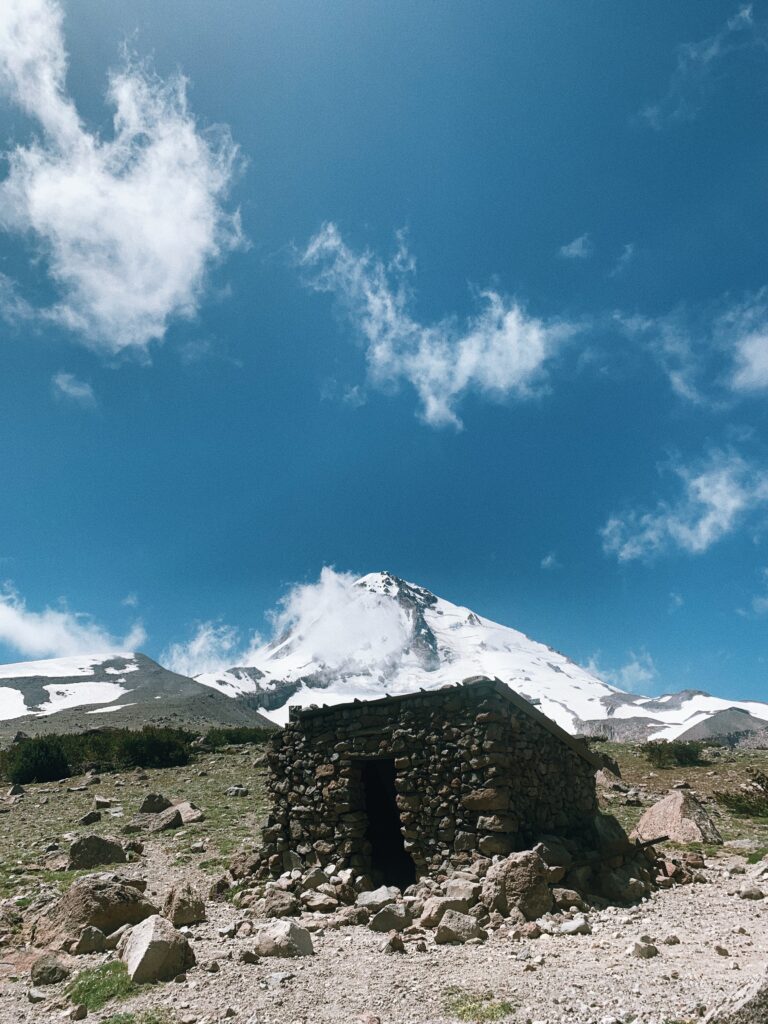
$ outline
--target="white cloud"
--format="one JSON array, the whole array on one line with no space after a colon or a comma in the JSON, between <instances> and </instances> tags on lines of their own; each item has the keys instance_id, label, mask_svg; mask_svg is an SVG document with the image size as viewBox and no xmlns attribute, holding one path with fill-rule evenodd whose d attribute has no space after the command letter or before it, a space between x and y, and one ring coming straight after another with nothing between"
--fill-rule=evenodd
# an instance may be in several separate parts
<instances>
[{"instance_id":1,"label":"white cloud","mask_svg":"<svg viewBox=\"0 0 768 1024\"><path fill-rule=\"evenodd\" d=\"M668 609L670 614L675 612L684 605L685 601L681 594L677 592L670 592L669 599L669 605Z\"/></svg>"},{"instance_id":2,"label":"white cloud","mask_svg":"<svg viewBox=\"0 0 768 1024\"><path fill-rule=\"evenodd\" d=\"M682 492L674 502L660 501L653 511L643 513L631 511L621 516L612 516L601 531L604 550L622 561L646 558L676 549L692 554L700 554L738 527L749 512L768 504L768 472L754 467L736 453L714 450L696 468L677 465L672 467L681 484Z\"/></svg>"},{"instance_id":3,"label":"white cloud","mask_svg":"<svg viewBox=\"0 0 768 1024\"><path fill-rule=\"evenodd\" d=\"M693 121L711 94L718 79L716 72L731 55L755 47L766 48L766 36L764 26L755 22L752 5L748 4L740 7L718 32L699 41L681 44L677 49L677 60L667 93L658 103L647 105L640 114L653 129L660 130L676 123Z\"/></svg>"},{"instance_id":4,"label":"white cloud","mask_svg":"<svg viewBox=\"0 0 768 1024\"><path fill-rule=\"evenodd\" d=\"M561 568L561 564L558 560L555 552L551 551L541 559L540 567L545 570L552 570Z\"/></svg>"},{"instance_id":5,"label":"white cloud","mask_svg":"<svg viewBox=\"0 0 768 1024\"><path fill-rule=\"evenodd\" d=\"M238 629L219 622L201 623L190 642L171 645L161 656L162 662L175 671L192 676L205 672L218 672L235 666L262 665L268 661L274 648L290 634L300 638L302 650L315 662L328 670L367 671L372 663L378 666L397 665L413 639L412 625L405 611L390 599L356 584L359 577L325 567L317 582L292 586L271 616L273 632L270 642L265 645L257 634L244 641Z\"/></svg>"},{"instance_id":6,"label":"white cloud","mask_svg":"<svg viewBox=\"0 0 768 1024\"><path fill-rule=\"evenodd\" d=\"M316 660L328 667L348 669L356 665L363 669L370 664L398 660L412 639L411 624L405 612L391 599L355 584L359 577L324 567L317 583L296 585L282 601L274 619L276 638L290 631L302 636L302 644Z\"/></svg>"},{"instance_id":7,"label":"white cloud","mask_svg":"<svg viewBox=\"0 0 768 1024\"><path fill-rule=\"evenodd\" d=\"M589 235L586 232L569 243L562 246L558 251L559 256L566 259L587 259L594 253L594 247Z\"/></svg>"},{"instance_id":8,"label":"white cloud","mask_svg":"<svg viewBox=\"0 0 768 1024\"><path fill-rule=\"evenodd\" d=\"M593 656L585 667L589 672L624 691L642 694L646 693L648 687L656 681L658 672L651 656L646 650L639 653L629 652L627 663L617 668L604 668L599 663L599 655Z\"/></svg>"},{"instance_id":9,"label":"white cloud","mask_svg":"<svg viewBox=\"0 0 768 1024\"><path fill-rule=\"evenodd\" d=\"M396 255L387 265L369 251L357 254L345 244L335 224L326 224L300 256L300 263L308 273L307 284L315 290L334 294L365 344L370 382L380 388L406 381L418 392L423 420L431 426L462 425L454 407L466 393L475 392L498 400L510 395L527 398L541 388L546 376L545 366L576 331L575 326L559 320L546 321L529 316L519 304L490 289L479 294L480 312L463 325L450 318L429 326L416 321L409 312L410 293L407 281L415 266L401 235Z\"/></svg>"},{"instance_id":10,"label":"white cloud","mask_svg":"<svg viewBox=\"0 0 768 1024\"><path fill-rule=\"evenodd\" d=\"M96 405L96 399L92 386L88 383L79 379L73 374L61 371L52 377L52 388L55 395L86 407L92 407Z\"/></svg>"},{"instance_id":11,"label":"white cloud","mask_svg":"<svg viewBox=\"0 0 768 1024\"><path fill-rule=\"evenodd\" d=\"M239 157L227 130L201 131L187 107L186 80L179 75L165 82L127 55L121 68L109 75L108 98L115 110L112 138L104 139L86 129L65 87L67 60L62 33L62 9L57 0L4 0L0 8L0 89L41 127L42 137L8 152L9 172L0 186L0 225L35 241L61 300L37 314L76 332L89 346L113 353L130 348L142 350L153 340L162 339L172 317L193 317L198 307L210 264L242 241L238 216L227 214L221 206ZM13 316L28 316L34 311L6 285L0 291L1 306Z\"/></svg>"},{"instance_id":12,"label":"white cloud","mask_svg":"<svg viewBox=\"0 0 768 1024\"><path fill-rule=\"evenodd\" d=\"M252 664L260 644L258 636L254 635L249 642L242 643L239 632L234 628L220 622L208 621L199 624L191 640L185 643L171 644L161 656L161 662L170 669L183 675L194 676L204 672L217 672L236 666Z\"/></svg>"},{"instance_id":13,"label":"white cloud","mask_svg":"<svg viewBox=\"0 0 768 1024\"><path fill-rule=\"evenodd\" d=\"M0 642L21 657L26 658L60 657L84 653L98 653L116 650L135 650L143 645L146 635L141 624L137 622L123 638L116 638L101 627L88 615L70 611L66 608L46 608L38 612L28 610L25 601L7 584L0 592Z\"/></svg>"},{"instance_id":14,"label":"white cloud","mask_svg":"<svg viewBox=\"0 0 768 1024\"><path fill-rule=\"evenodd\" d=\"M731 384L735 391L755 391L768 389L768 323L763 330L748 334L737 340L735 348L735 365L731 379Z\"/></svg>"}]
</instances>

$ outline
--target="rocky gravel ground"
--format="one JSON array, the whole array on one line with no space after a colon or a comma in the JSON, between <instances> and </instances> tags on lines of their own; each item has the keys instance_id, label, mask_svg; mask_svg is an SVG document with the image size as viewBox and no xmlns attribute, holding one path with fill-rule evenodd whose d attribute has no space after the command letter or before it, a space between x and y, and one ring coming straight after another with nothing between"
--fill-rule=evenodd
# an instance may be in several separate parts
<instances>
[{"instance_id":1,"label":"rocky gravel ground","mask_svg":"<svg viewBox=\"0 0 768 1024\"><path fill-rule=\"evenodd\" d=\"M761 860L762 823L759 841L745 839L746 848L708 851L703 882L660 891L633 907L590 911L585 915L592 934L549 935L520 940L511 925L491 932L486 943L457 946L434 944L434 932L425 932L423 952L417 949L416 937L406 941L404 953L383 951L386 936L359 925L329 930L322 914L306 914L298 921L311 931L315 955L293 959L262 957L249 964L240 955L252 948L250 913L227 900L206 901L207 920L186 929L198 963L178 980L137 988L129 996L88 1012L87 1020L105 1024L210 1024L225 1020L247 1024L448 1024L458 1020L590 1024L690 1024L765 969L768 959L768 899L742 899L738 892L756 883L768 891L768 860ZM253 752L240 750L186 768L103 778L98 786L61 795L48 787L31 787L0 821L0 881L24 911L42 892L51 901L77 874L46 867L45 847L86 830L75 823L93 802L94 792L107 794L129 819L146 793L156 791L193 800L206 810L206 822L148 837L141 858L113 869L147 881L147 896L160 906L171 887L187 883L205 897L232 846L254 832L263 804ZM44 986L41 1002L29 1002L29 967L38 952L7 939L0 947L0 1022L37 1024L70 1018L72 1003L64 995L66 982ZM116 952L63 958L74 973L117 958ZM225 797L226 790L238 781L252 787L248 797ZM101 832L119 833L121 817L103 816ZM553 931L570 917L551 918ZM85 780L68 780L74 788Z\"/></svg>"}]
</instances>

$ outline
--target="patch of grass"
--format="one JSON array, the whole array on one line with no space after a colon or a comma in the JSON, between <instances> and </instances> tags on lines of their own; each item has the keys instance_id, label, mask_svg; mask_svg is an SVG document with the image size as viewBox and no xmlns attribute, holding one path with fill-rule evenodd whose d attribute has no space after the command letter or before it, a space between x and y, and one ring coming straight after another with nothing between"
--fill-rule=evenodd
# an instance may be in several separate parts
<instances>
[{"instance_id":1,"label":"patch of grass","mask_svg":"<svg viewBox=\"0 0 768 1024\"><path fill-rule=\"evenodd\" d=\"M482 1024L501 1020L514 1012L514 1006L506 1000L496 1000L491 993L476 994L453 986L446 991L444 1001L444 1009L446 1013L461 1021L471 1024Z\"/></svg>"},{"instance_id":2,"label":"patch of grass","mask_svg":"<svg viewBox=\"0 0 768 1024\"><path fill-rule=\"evenodd\" d=\"M89 1011L99 1010L113 998L122 999L137 993L140 988L129 979L125 964L119 961L112 961L93 968L86 969L79 973L65 991L74 1004L84 1004Z\"/></svg>"},{"instance_id":3,"label":"patch of grass","mask_svg":"<svg viewBox=\"0 0 768 1024\"><path fill-rule=\"evenodd\" d=\"M747 858L748 864L756 864L768 856L768 847L762 847L748 854Z\"/></svg>"},{"instance_id":4,"label":"patch of grass","mask_svg":"<svg viewBox=\"0 0 768 1024\"><path fill-rule=\"evenodd\" d=\"M103 1021L102 1024L138 1024L138 1019L135 1013L131 1012L122 1012L110 1016Z\"/></svg>"}]
</instances>

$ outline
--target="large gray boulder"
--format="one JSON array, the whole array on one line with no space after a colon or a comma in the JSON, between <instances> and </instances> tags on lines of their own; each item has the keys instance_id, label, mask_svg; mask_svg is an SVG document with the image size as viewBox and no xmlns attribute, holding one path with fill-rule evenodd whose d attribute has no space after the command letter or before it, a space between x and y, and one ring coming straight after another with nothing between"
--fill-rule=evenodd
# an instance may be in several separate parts
<instances>
[{"instance_id":1,"label":"large gray boulder","mask_svg":"<svg viewBox=\"0 0 768 1024\"><path fill-rule=\"evenodd\" d=\"M314 950L310 933L292 922L283 920L277 920L257 927L253 934L255 954L259 956L296 957L312 955Z\"/></svg>"},{"instance_id":2,"label":"large gray boulder","mask_svg":"<svg viewBox=\"0 0 768 1024\"><path fill-rule=\"evenodd\" d=\"M765 1024L768 1020L768 967L755 981L742 987L719 1007L709 1013L704 1019L704 1024Z\"/></svg>"},{"instance_id":3,"label":"large gray boulder","mask_svg":"<svg viewBox=\"0 0 768 1024\"><path fill-rule=\"evenodd\" d=\"M646 842L664 836L677 843L691 843L722 844L723 840L714 823L704 808L689 792L682 790L673 790L644 813L630 836Z\"/></svg>"},{"instance_id":4,"label":"large gray boulder","mask_svg":"<svg viewBox=\"0 0 768 1024\"><path fill-rule=\"evenodd\" d=\"M134 884L129 880L102 874L94 874L77 879L63 895L50 905L38 919L33 930L34 945L58 948L69 948L78 942L84 929L93 927L108 935L125 925L135 925L157 912L157 908L144 897L140 882Z\"/></svg>"},{"instance_id":5,"label":"large gray boulder","mask_svg":"<svg viewBox=\"0 0 768 1024\"><path fill-rule=\"evenodd\" d=\"M184 935L177 931L167 919L159 915L153 915L133 928L120 954L132 981L142 983L171 980L195 964L195 955Z\"/></svg>"},{"instance_id":6,"label":"large gray boulder","mask_svg":"<svg viewBox=\"0 0 768 1024\"><path fill-rule=\"evenodd\" d=\"M489 911L497 911L506 917L517 908L529 920L536 919L552 909L552 895L548 885L548 868L541 856L534 849L511 854L491 865L484 881L481 899Z\"/></svg>"},{"instance_id":7,"label":"large gray boulder","mask_svg":"<svg viewBox=\"0 0 768 1024\"><path fill-rule=\"evenodd\" d=\"M76 870L87 869L101 865L126 862L127 854L121 843L115 839L98 835L92 834L77 838L70 846L69 855L68 870Z\"/></svg>"}]
</instances>

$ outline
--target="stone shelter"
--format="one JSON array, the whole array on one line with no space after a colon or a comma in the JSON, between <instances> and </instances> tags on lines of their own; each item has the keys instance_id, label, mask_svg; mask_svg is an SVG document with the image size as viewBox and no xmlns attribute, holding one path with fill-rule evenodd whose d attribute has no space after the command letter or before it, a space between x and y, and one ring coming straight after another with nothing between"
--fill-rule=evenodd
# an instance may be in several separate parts
<instances>
[{"instance_id":1,"label":"stone shelter","mask_svg":"<svg viewBox=\"0 0 768 1024\"><path fill-rule=\"evenodd\" d=\"M337 871L349 867L377 882L405 887L422 876L463 868L479 858L527 849L545 835L590 842L597 810L594 774L602 760L500 680L482 677L438 689L332 706L290 709L288 725L271 739L267 757L273 806L262 837L261 872L275 876L289 870L334 864Z\"/></svg>"}]
</instances>

